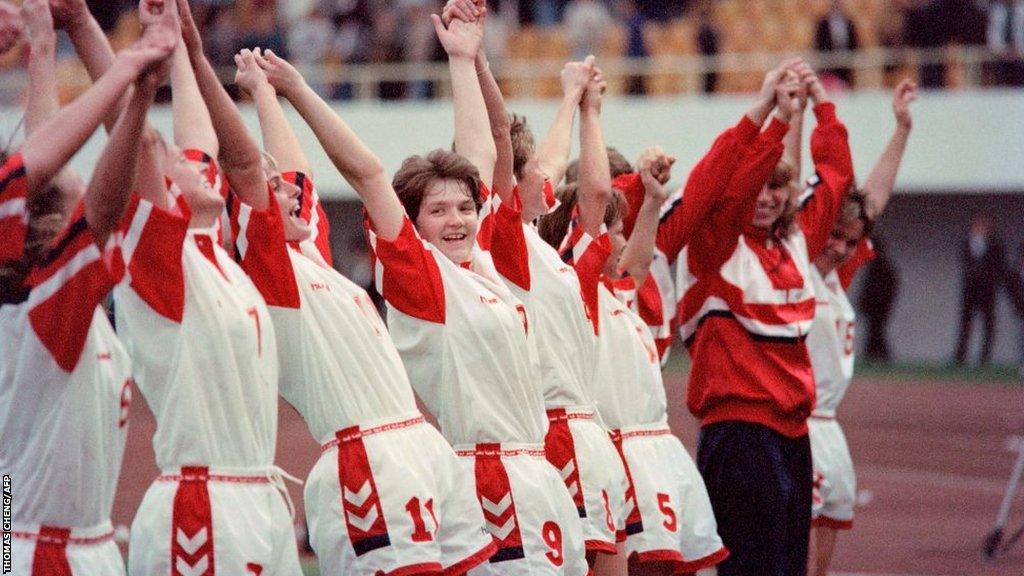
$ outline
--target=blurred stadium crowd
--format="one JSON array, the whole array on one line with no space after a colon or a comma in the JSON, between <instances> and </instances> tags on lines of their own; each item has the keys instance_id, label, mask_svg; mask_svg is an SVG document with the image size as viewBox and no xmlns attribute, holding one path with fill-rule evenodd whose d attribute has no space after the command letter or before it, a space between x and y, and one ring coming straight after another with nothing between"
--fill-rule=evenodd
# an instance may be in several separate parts
<instances>
[{"instance_id":1,"label":"blurred stadium crowd","mask_svg":"<svg viewBox=\"0 0 1024 576\"><path fill-rule=\"evenodd\" d=\"M763 71L757 66L723 66L723 58L745 54L799 51L833 55L838 65L829 70L838 87L868 88L893 86L897 78L911 74L926 88L972 85L1024 85L1024 0L494 0L489 3L491 20L488 51L507 81L532 62L578 59L589 53L624 63L611 90L631 94L723 93L755 90ZM440 9L441 0L198 0L193 3L211 61L224 66L233 65L232 56L241 48L257 46L274 50L320 78L318 89L324 96L339 98L425 99L437 95L434 82L422 79L424 70L444 57L427 15ZM130 44L140 32L132 1L126 0L89 0L91 9L117 46ZM557 70L548 80L506 87L511 96L545 97L557 95ZM353 67L372 70L378 80L370 91L358 94L348 75ZM688 75L665 73L671 58L699 63ZM76 63L69 45L65 51L69 92L76 92ZM0 63L5 68L15 67L24 56L16 51ZM966 63L979 59L985 60L972 69Z\"/></svg>"}]
</instances>

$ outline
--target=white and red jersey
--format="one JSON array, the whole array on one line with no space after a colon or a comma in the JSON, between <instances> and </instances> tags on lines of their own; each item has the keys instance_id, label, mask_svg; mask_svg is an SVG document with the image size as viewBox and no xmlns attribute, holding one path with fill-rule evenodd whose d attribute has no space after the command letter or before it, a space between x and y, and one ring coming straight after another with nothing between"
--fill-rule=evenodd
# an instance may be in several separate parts
<instances>
[{"instance_id":1,"label":"white and red jersey","mask_svg":"<svg viewBox=\"0 0 1024 576\"><path fill-rule=\"evenodd\" d=\"M173 185L174 207L167 209L136 198L125 215L122 242L127 275L115 291L115 307L118 330L135 364L135 378L157 420L154 449L158 466L164 469L198 465L229 467L263 467L272 465L276 438L278 359L273 327L265 301L251 280L217 243L217 229L189 228L190 210Z\"/></svg>"},{"instance_id":2,"label":"white and red jersey","mask_svg":"<svg viewBox=\"0 0 1024 576\"><path fill-rule=\"evenodd\" d=\"M22 257L27 230L28 220L28 213L26 205L27 186L26 179L26 171L23 158L20 154L15 154L6 161L0 170L0 240L0 263L16 260Z\"/></svg>"},{"instance_id":3,"label":"white and red jersey","mask_svg":"<svg viewBox=\"0 0 1024 576\"><path fill-rule=\"evenodd\" d=\"M813 195L799 214L795 231L780 237L750 225L757 197L781 157L787 125L775 118L763 132L746 117L721 136L692 172L680 200L681 220L669 229L682 247L676 285L680 300L676 317L693 361L688 388L688 407L705 425L726 420L748 421L762 424L793 438L807 433L806 421L814 404L814 376L804 340L814 318L815 306L813 283L809 281L810 263L826 244L843 196L852 182L853 173L845 127L838 120L831 102L814 107L818 123L810 141L817 171Z\"/></svg>"},{"instance_id":4,"label":"white and red jersey","mask_svg":"<svg viewBox=\"0 0 1024 576\"><path fill-rule=\"evenodd\" d=\"M556 250L544 241L533 226L523 223L519 207L502 203L496 195L491 199L492 213L486 216L481 228L491 232L490 247L495 267L507 286L526 308L530 321L531 336L536 345L538 363L546 408L593 406L593 401L589 392L596 342L592 325L582 298L580 282L572 265L563 261Z\"/></svg>"},{"instance_id":5,"label":"white and red jersey","mask_svg":"<svg viewBox=\"0 0 1024 576\"><path fill-rule=\"evenodd\" d=\"M416 412L416 402L400 357L373 303L364 290L344 277L325 262L314 242L302 242L298 247L286 245L282 221L274 196L270 194L270 206L261 212L242 202L232 217L233 230L242 267L266 299L274 326L281 369L280 394L301 413L315 438L322 443L331 439L337 431L353 426Z\"/></svg>"},{"instance_id":6,"label":"white and red jersey","mask_svg":"<svg viewBox=\"0 0 1024 576\"><path fill-rule=\"evenodd\" d=\"M577 228L570 234L571 256L579 277L586 303L593 307L594 326L598 336L598 342L591 387L595 403L605 425L611 429L667 422L667 404L663 383L658 349L648 326L636 312L637 294L634 281L628 277L614 282L601 274L605 263L610 256L610 241L606 233L595 239Z\"/></svg>"},{"instance_id":7,"label":"white and red jersey","mask_svg":"<svg viewBox=\"0 0 1024 576\"><path fill-rule=\"evenodd\" d=\"M855 313L834 269L826 278L814 267L811 274L816 296L816 311L814 321L807 337L807 345L815 375L817 395L817 402L814 412L817 416L834 417L836 409L846 392L853 374L854 360L854 341Z\"/></svg>"},{"instance_id":8,"label":"white and red jersey","mask_svg":"<svg viewBox=\"0 0 1024 576\"><path fill-rule=\"evenodd\" d=\"M14 500L12 519L15 525L52 525L71 528L96 526L109 520L126 437L128 409L131 398L131 364L100 305L123 270L114 241L101 255L80 206L50 252L27 277L28 297L23 303L0 305L0 473L13 477L22 487Z\"/></svg>"},{"instance_id":9,"label":"white and red jersey","mask_svg":"<svg viewBox=\"0 0 1024 576\"><path fill-rule=\"evenodd\" d=\"M817 416L833 417L848 388L853 375L855 355L855 311L848 297L846 290L857 268L875 256L869 240L865 238L859 244L854 254L847 263L823 277L815 266L812 271L811 276L814 283L817 304L815 318L807 338L807 345L815 375L817 395L817 403L813 414Z\"/></svg>"},{"instance_id":10,"label":"white and red jersey","mask_svg":"<svg viewBox=\"0 0 1024 576\"><path fill-rule=\"evenodd\" d=\"M668 244L666 238L675 222L671 215L675 212L671 201L666 203L660 212L657 239L647 277L636 293L634 310L649 327L658 349L662 365L666 363L670 355L672 341L675 329L676 297L671 268L680 248L676 248L670 256L662 251L662 246ZM639 173L626 173L614 178L612 186L622 192L627 202L627 211L623 218L623 230L627 240L631 235L635 222L645 198L646 191Z\"/></svg>"},{"instance_id":11,"label":"white and red jersey","mask_svg":"<svg viewBox=\"0 0 1024 576\"><path fill-rule=\"evenodd\" d=\"M548 424L534 357L536 353L527 335L531 329L525 307L502 282L487 251L475 247L470 261L458 265L419 236L408 217L396 239L388 241L370 231L370 241L376 257L376 282L388 305L388 324L413 386L430 411L438 418L443 434L455 447L481 443L517 443L542 444Z\"/></svg>"}]
</instances>

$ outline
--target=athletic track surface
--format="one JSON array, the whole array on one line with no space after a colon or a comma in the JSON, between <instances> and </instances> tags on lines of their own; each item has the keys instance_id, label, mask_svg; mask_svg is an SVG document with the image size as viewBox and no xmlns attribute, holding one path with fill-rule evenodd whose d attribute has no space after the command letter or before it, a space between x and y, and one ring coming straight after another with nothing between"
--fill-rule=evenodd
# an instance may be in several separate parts
<instances>
[{"instance_id":1,"label":"athletic track surface","mask_svg":"<svg viewBox=\"0 0 1024 576\"><path fill-rule=\"evenodd\" d=\"M851 445L858 476L860 505L852 532L841 534L833 567L837 576L871 576L1024 575L1024 540L1006 556L989 565L981 561L980 544L992 526L1014 460L1013 443L1024 431L1024 390L1012 384L980 384L891 380L873 376L856 379L838 415ZM158 474L150 444L156 422L136 390L124 463L113 514L114 526L128 526L149 483ZM304 479L320 452L297 413L282 401L277 452L278 464L294 475ZM685 375L666 373L671 425L693 455L696 445L697 425L685 408ZM1017 497L1010 523L1011 530L1024 523L1024 496ZM303 517L302 487L291 485L291 491L299 518Z\"/></svg>"}]
</instances>

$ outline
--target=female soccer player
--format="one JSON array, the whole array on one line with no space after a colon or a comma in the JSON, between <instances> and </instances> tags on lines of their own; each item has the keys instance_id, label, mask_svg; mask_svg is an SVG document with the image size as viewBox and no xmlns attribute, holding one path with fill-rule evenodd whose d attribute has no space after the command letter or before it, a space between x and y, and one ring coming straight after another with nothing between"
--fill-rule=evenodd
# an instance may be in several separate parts
<instances>
[{"instance_id":1,"label":"female soccer player","mask_svg":"<svg viewBox=\"0 0 1024 576\"><path fill-rule=\"evenodd\" d=\"M302 214L317 214L308 163L277 99L276 87L285 94L304 89L304 80L290 64L271 55L265 59L258 49L237 54L236 83L254 99L271 164L267 172L273 197L267 210L258 211L241 202L234 211L232 221L242 266L266 298L277 335L281 370L281 394L301 412L312 433L323 445L322 455L304 487L310 538L323 574L410 574L461 573L484 562L495 551L492 537L481 530L484 520L474 494L472 477L462 470L451 447L418 411L401 359L367 292L332 269L310 236L312 225Z\"/></svg>"},{"instance_id":2,"label":"female soccer player","mask_svg":"<svg viewBox=\"0 0 1024 576\"><path fill-rule=\"evenodd\" d=\"M494 133L497 156L495 171L496 211L485 218L482 227L490 230L495 267L505 284L523 304L531 321L529 327L537 343L536 368L540 374L549 424L544 450L550 463L558 469L573 500L582 525L589 560L592 565L598 552L616 553L616 532L622 528L626 474L595 410L590 390L595 346L594 334L575 271L539 235L532 221L549 209L547 169L560 181L568 160L573 115L580 106L585 131L600 130L601 95L606 85L591 56L584 62L567 64L561 75L571 107L556 121L555 136L544 141L549 154L542 165L534 150L525 150L521 130L519 150L513 145L512 122L483 51L476 58L478 75ZM583 217L600 221L607 200L596 193L583 199ZM472 4L450 2L445 15L472 22Z\"/></svg>"},{"instance_id":3,"label":"female soccer player","mask_svg":"<svg viewBox=\"0 0 1024 576\"><path fill-rule=\"evenodd\" d=\"M811 274L817 301L815 318L807 337L807 345L814 372L817 402L808 422L814 472L814 483L811 544L808 571L812 576L825 576L828 571L839 530L852 529L856 491L855 473L846 439L836 417L836 411L849 386L854 364L854 309L845 292L858 268L873 257L868 236L874 223L884 210L889 200L912 127L910 104L917 96L916 84L905 79L896 88L893 100L896 129L859 193L852 194L843 201L838 217L825 246L813 263Z\"/></svg>"},{"instance_id":4,"label":"female soccer player","mask_svg":"<svg viewBox=\"0 0 1024 576\"><path fill-rule=\"evenodd\" d=\"M131 382L130 363L100 304L117 281L122 268L115 231L129 198L135 170L138 142L150 103L166 69L159 64L171 54L178 34L172 12L162 13L161 3L148 2L139 7L145 33L133 47L120 52L105 75L68 107L31 131L23 147L0 168L0 229L3 251L0 255L0 391L0 471L21 483L11 516L12 573L23 576L124 575L124 564L115 542L109 518L124 447ZM83 198L65 219L60 193L46 184L92 133L110 109L134 82L134 89L99 161ZM52 20L46 0L30 0L22 6L31 36L34 57L50 61L32 63L33 85L43 90L31 93L28 116L40 113L38 100L54 96Z\"/></svg>"},{"instance_id":5,"label":"female soccer player","mask_svg":"<svg viewBox=\"0 0 1024 576\"><path fill-rule=\"evenodd\" d=\"M259 152L205 56L186 1L181 0L182 38L175 52L171 73L176 146L164 144L158 136L145 139L145 179L125 221L126 280L114 291L118 329L136 367L136 379L158 421L153 450L162 473L148 490L133 521L129 561L130 574L194 573L267 574L301 574L289 507L282 495L281 471L272 465L276 438L278 364L274 332L263 296L218 243L217 223L225 202L219 190L213 157L218 155L232 189L239 199L262 211L270 206Z\"/></svg>"},{"instance_id":6,"label":"female soccer player","mask_svg":"<svg viewBox=\"0 0 1024 576\"><path fill-rule=\"evenodd\" d=\"M720 535L732 555L719 566L719 574L804 574L810 523L812 467L806 420L814 403L813 373L804 340L814 316L814 300L809 264L825 247L841 201L853 179L846 133L814 72L793 60L768 73L756 104L738 124L720 136L690 175L679 207L690 216L680 228L688 236L679 264L677 288L682 298L678 312L682 335L693 359L688 388L688 408L702 423L697 462L713 505ZM799 86L809 89L819 124L811 138L821 184L794 221L795 194L792 167L780 161L789 119L799 110ZM777 117L762 132L761 127L774 107Z\"/></svg>"},{"instance_id":7,"label":"female soccer player","mask_svg":"<svg viewBox=\"0 0 1024 576\"><path fill-rule=\"evenodd\" d=\"M454 445L464 471L473 474L486 525L499 548L479 572L585 574L584 544L576 511L561 479L546 460L543 442L547 424L538 376L530 361L529 321L525 308L501 282L488 253L476 247L482 182L491 182L496 153L474 62L482 36L482 23L452 22L447 28L436 15L433 23L449 57L455 107L455 153L440 150L407 159L390 184L378 160L316 94L304 86L287 96L315 133L330 158L363 199L369 217L381 291L389 305L388 325L415 389L440 422L443 435Z\"/></svg>"},{"instance_id":8,"label":"female soccer player","mask_svg":"<svg viewBox=\"0 0 1024 576\"><path fill-rule=\"evenodd\" d=\"M560 189L563 205L540 223L545 239L556 245L568 233L568 244L585 293L593 294L599 345L593 382L597 406L625 467L629 484L627 495L628 512L621 551L630 574L663 573L687 573L715 565L728 554L716 532L714 518L702 481L689 455L667 426L667 407L658 351L651 333L636 312L636 285L645 282L653 254L658 215L666 194L657 173L667 182L671 159L656 149L650 149L640 158L639 167L645 194L629 244L623 236L621 214L612 209L604 215L608 231L595 240L584 228L583 210L579 210L579 227L569 231L570 216L576 209L574 195ZM589 186L608 188L610 184L607 154L600 139L584 138L581 145L579 195ZM614 567L599 562L598 573L616 573Z\"/></svg>"}]
</instances>

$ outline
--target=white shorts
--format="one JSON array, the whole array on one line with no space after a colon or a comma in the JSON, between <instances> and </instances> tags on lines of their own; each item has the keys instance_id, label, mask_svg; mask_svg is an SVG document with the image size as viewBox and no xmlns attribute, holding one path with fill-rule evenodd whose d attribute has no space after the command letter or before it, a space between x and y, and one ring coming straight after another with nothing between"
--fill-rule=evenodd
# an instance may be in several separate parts
<instances>
[{"instance_id":1,"label":"white shorts","mask_svg":"<svg viewBox=\"0 0 1024 576\"><path fill-rule=\"evenodd\" d=\"M16 576L125 576L124 560L113 538L114 533L110 522L87 528L65 528L39 525L25 526L14 525L11 532L12 574Z\"/></svg>"},{"instance_id":2,"label":"white shorts","mask_svg":"<svg viewBox=\"0 0 1024 576\"><path fill-rule=\"evenodd\" d=\"M442 436L418 414L352 427L337 432L334 440L324 445L322 455L310 473L305 486L305 504L311 544L317 553L321 572L325 576L339 576L343 574L392 575L436 574L440 572L461 573L485 561L495 550L493 539L484 527L484 518L475 496L473 477L463 471L452 449Z\"/></svg>"},{"instance_id":3,"label":"white shorts","mask_svg":"<svg viewBox=\"0 0 1024 576\"><path fill-rule=\"evenodd\" d=\"M475 478L475 492L483 512L486 525L499 549L488 560L468 573L473 576L507 575L520 576L556 575L583 576L588 573L582 529L578 514L560 476L547 460L542 445L480 444L456 450L462 469Z\"/></svg>"},{"instance_id":4,"label":"white shorts","mask_svg":"<svg viewBox=\"0 0 1024 576\"><path fill-rule=\"evenodd\" d=\"M129 574L133 576L199 576L211 573L244 576L302 576L290 511L274 477L280 478L274 469L237 469L197 467L166 471L148 489L132 523L129 553Z\"/></svg>"},{"instance_id":5,"label":"white shorts","mask_svg":"<svg viewBox=\"0 0 1024 576\"><path fill-rule=\"evenodd\" d=\"M580 517L587 551L595 551L616 554L617 533L624 530L628 509L625 499L628 483L622 462L606 431L595 422L593 409L558 408L548 410L549 427L545 442L546 457L562 477Z\"/></svg>"},{"instance_id":6,"label":"white shorts","mask_svg":"<svg viewBox=\"0 0 1024 576\"><path fill-rule=\"evenodd\" d=\"M681 443L664 423L631 427L613 431L611 437L625 463L633 491L627 493L627 498L634 497L635 506L626 523L626 553L640 562L666 562L672 564L675 572L690 572L714 566L729 556L717 532L717 524L703 480L690 456Z\"/></svg>"},{"instance_id":7,"label":"white shorts","mask_svg":"<svg viewBox=\"0 0 1024 576\"><path fill-rule=\"evenodd\" d=\"M845 436L839 423L833 418L812 416L808 421L814 473L814 482L812 512L812 525L845 530L852 529L856 491L856 480L851 456Z\"/></svg>"}]
</instances>

